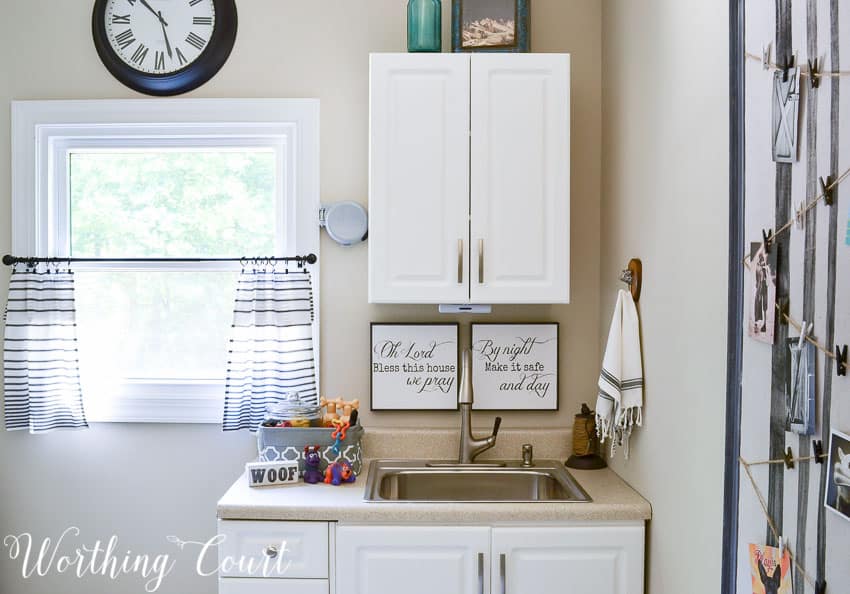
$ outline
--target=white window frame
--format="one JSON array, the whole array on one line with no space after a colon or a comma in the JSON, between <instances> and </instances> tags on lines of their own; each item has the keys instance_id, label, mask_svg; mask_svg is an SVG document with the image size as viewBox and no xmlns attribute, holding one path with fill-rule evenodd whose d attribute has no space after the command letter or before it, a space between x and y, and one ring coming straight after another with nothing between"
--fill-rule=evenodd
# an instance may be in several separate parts
<instances>
[{"instance_id":1,"label":"white window frame","mask_svg":"<svg viewBox=\"0 0 850 594\"><path fill-rule=\"evenodd\" d=\"M144 99L134 100L50 101L12 101L12 249L15 256L60 257L69 255L68 153L77 149L143 149L147 147L274 147L278 155L277 228L285 230L285 235L276 234L276 257L319 252L319 99ZM222 419L224 387L223 382L187 381L183 382L135 382L125 385L119 394L109 395L109 409L86 410L90 422L115 422L220 423ZM239 269L239 264L216 263L183 265L167 263L156 268ZM320 264L313 265L314 301L318 321ZM318 390L320 362L318 322L313 328ZM150 265L126 265L120 267L152 269ZM114 270L115 266L85 265Z\"/></svg>"}]
</instances>

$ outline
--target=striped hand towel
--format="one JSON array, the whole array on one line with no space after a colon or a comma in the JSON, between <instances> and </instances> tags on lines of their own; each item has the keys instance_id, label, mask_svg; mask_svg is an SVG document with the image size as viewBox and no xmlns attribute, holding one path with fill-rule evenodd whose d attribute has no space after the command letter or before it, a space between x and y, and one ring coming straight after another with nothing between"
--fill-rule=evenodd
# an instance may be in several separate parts
<instances>
[{"instance_id":1,"label":"striped hand towel","mask_svg":"<svg viewBox=\"0 0 850 594\"><path fill-rule=\"evenodd\" d=\"M631 294L627 291L620 289L612 321L598 384L599 391L596 409L597 432L601 443L611 440L611 458L615 455L617 446L623 445L625 459L629 457L628 441L633 428L642 424L643 382L639 320L637 310Z\"/></svg>"}]
</instances>

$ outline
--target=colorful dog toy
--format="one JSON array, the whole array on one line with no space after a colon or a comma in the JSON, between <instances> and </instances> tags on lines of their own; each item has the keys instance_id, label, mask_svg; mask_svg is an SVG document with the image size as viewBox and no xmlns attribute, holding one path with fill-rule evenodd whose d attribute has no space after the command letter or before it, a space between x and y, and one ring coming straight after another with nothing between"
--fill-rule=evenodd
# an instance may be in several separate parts
<instances>
[{"instance_id":1,"label":"colorful dog toy","mask_svg":"<svg viewBox=\"0 0 850 594\"><path fill-rule=\"evenodd\" d=\"M329 400L325 398L320 398L320 406L328 411L323 415L323 426L328 427L333 427L332 421L337 420L346 421L354 424L351 420L351 416L354 411L358 410L360 402L358 399L347 401L340 398Z\"/></svg>"},{"instance_id":2,"label":"colorful dog toy","mask_svg":"<svg viewBox=\"0 0 850 594\"><path fill-rule=\"evenodd\" d=\"M307 446L304 448L305 468L303 474L303 478L306 483L315 484L322 481L322 473L320 468L321 460L319 450L319 446Z\"/></svg>"},{"instance_id":3,"label":"colorful dog toy","mask_svg":"<svg viewBox=\"0 0 850 594\"><path fill-rule=\"evenodd\" d=\"M331 464L326 468L324 482L327 484L332 484L337 486L343 483L355 483L356 477L349 463L344 461Z\"/></svg>"},{"instance_id":4,"label":"colorful dog toy","mask_svg":"<svg viewBox=\"0 0 850 594\"><path fill-rule=\"evenodd\" d=\"M338 419L334 419L332 423L335 428L331 435L331 436L335 441L331 449L337 455L339 455L341 450L341 442L345 440L347 431L350 427L349 422Z\"/></svg>"}]
</instances>

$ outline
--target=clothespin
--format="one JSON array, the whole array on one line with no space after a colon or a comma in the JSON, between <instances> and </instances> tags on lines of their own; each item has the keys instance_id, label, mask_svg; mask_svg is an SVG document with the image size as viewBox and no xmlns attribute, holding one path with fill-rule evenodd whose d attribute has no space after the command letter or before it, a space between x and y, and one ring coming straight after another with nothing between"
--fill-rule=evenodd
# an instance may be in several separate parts
<instances>
[{"instance_id":1,"label":"clothespin","mask_svg":"<svg viewBox=\"0 0 850 594\"><path fill-rule=\"evenodd\" d=\"M798 344L798 349L802 350L807 336L811 332L813 325L813 323L806 324L805 319L801 323L801 327L799 339Z\"/></svg>"},{"instance_id":2,"label":"clothespin","mask_svg":"<svg viewBox=\"0 0 850 594\"><path fill-rule=\"evenodd\" d=\"M783 325L788 325L788 318L790 311L790 306L788 298L783 298L778 300L778 322Z\"/></svg>"},{"instance_id":3,"label":"clothespin","mask_svg":"<svg viewBox=\"0 0 850 594\"><path fill-rule=\"evenodd\" d=\"M820 83L819 58L815 58L814 60L808 59L809 73L809 78L810 88L818 88Z\"/></svg>"},{"instance_id":4,"label":"clothespin","mask_svg":"<svg viewBox=\"0 0 850 594\"><path fill-rule=\"evenodd\" d=\"M835 349L836 367L836 372L838 376L847 376L848 354L848 346L846 344L842 346L836 345Z\"/></svg>"},{"instance_id":5,"label":"clothespin","mask_svg":"<svg viewBox=\"0 0 850 594\"><path fill-rule=\"evenodd\" d=\"M816 581L815 594L826 594L826 581L824 580L820 580Z\"/></svg>"},{"instance_id":6,"label":"clothespin","mask_svg":"<svg viewBox=\"0 0 850 594\"><path fill-rule=\"evenodd\" d=\"M763 228L762 232L763 240L763 244L765 248L765 252L769 253L774 237L773 229L765 230Z\"/></svg>"},{"instance_id":7,"label":"clothespin","mask_svg":"<svg viewBox=\"0 0 850 594\"><path fill-rule=\"evenodd\" d=\"M823 464L824 456L823 444L822 440L813 440L813 446L815 462L818 464Z\"/></svg>"},{"instance_id":8,"label":"clothespin","mask_svg":"<svg viewBox=\"0 0 850 594\"><path fill-rule=\"evenodd\" d=\"M762 66L764 70L771 70L771 64L772 41L762 47Z\"/></svg>"},{"instance_id":9,"label":"clothespin","mask_svg":"<svg viewBox=\"0 0 850 594\"><path fill-rule=\"evenodd\" d=\"M795 469L794 455L791 447L789 446L783 456L784 461L787 469Z\"/></svg>"},{"instance_id":10,"label":"clothespin","mask_svg":"<svg viewBox=\"0 0 850 594\"><path fill-rule=\"evenodd\" d=\"M801 230L805 228L806 214L805 202L800 202L798 208L795 213L795 217L796 227Z\"/></svg>"},{"instance_id":11,"label":"clothespin","mask_svg":"<svg viewBox=\"0 0 850 594\"><path fill-rule=\"evenodd\" d=\"M835 201L835 188L833 184L833 180L832 176L828 176L825 180L822 176L820 179L820 184L824 201L827 206L832 206Z\"/></svg>"}]
</instances>

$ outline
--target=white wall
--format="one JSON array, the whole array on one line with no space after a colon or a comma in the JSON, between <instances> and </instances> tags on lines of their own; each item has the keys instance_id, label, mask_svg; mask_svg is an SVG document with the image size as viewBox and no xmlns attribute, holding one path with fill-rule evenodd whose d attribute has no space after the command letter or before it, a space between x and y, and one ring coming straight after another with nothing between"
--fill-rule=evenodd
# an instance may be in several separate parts
<instances>
[{"instance_id":1,"label":"white wall","mask_svg":"<svg viewBox=\"0 0 850 594\"><path fill-rule=\"evenodd\" d=\"M727 295L728 137L728 15L726 2L695 0L607 0L603 10L603 108L601 312L600 336L606 337L617 286L616 275L631 257L643 258L644 281L640 307L646 381L644 423L633 435L631 458L611 465L653 504L648 540L648 594L716 594L720 589Z\"/></svg>"},{"instance_id":2,"label":"white wall","mask_svg":"<svg viewBox=\"0 0 850 594\"><path fill-rule=\"evenodd\" d=\"M40 537L55 536L70 524L81 527L83 543L118 533L123 546L136 552L156 553L174 549L164 539L170 533L185 539L205 539L214 533L215 502L240 471L255 447L249 434L223 435L216 426L101 425L84 432L62 432L41 436L0 432L0 535L29 531ZM367 202L367 53L405 50L405 0L313 0L307 1L239 0L240 28L236 47L227 65L210 83L190 95L197 97L318 97L322 102L322 200L352 199ZM561 409L559 413L504 415L506 427L567 426L582 401L594 400L599 348L599 217L601 126L601 3L596 0L534 0L532 14L533 50L571 52L573 100L572 129L572 302L569 306L501 307L488 320L561 322ZM123 98L137 96L110 77L96 55L90 36L91 0L0 0L0 140L0 182L0 253L10 252L9 100ZM433 307L369 306L366 302L366 245L344 250L324 239L322 246L322 378L326 395L368 400L368 322L440 320ZM54 577L24 582L18 574L19 566L0 554L0 593L13 594L51 591L71 594L107 590L105 582ZM456 426L456 414L365 414L360 418L368 426ZM215 591L215 580L196 578L186 557L161 591L198 594ZM142 592L137 579L126 579L109 591L117 594ZM448 48L449 0L444 3L444 47ZM6 286L9 270L1 269L0 286ZM481 425L490 425L492 415L481 415Z\"/></svg>"}]
</instances>

